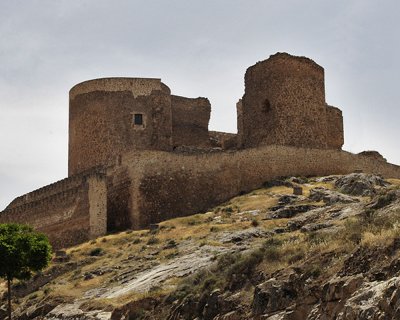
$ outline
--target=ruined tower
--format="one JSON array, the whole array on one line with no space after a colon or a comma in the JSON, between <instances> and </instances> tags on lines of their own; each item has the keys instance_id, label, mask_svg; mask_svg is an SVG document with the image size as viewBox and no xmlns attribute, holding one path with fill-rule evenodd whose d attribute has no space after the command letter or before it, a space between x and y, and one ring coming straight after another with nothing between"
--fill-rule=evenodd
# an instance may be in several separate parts
<instances>
[{"instance_id":1,"label":"ruined tower","mask_svg":"<svg viewBox=\"0 0 400 320\"><path fill-rule=\"evenodd\" d=\"M309 58L297 57L284 53L278 53L265 60L257 63L247 69L245 76L245 93L242 99L237 103L238 119L238 134L239 146L244 148L275 144L309 148L340 149L343 144L343 128L341 110L328 106L325 101L324 74L324 69Z\"/></svg>"},{"instance_id":2,"label":"ruined tower","mask_svg":"<svg viewBox=\"0 0 400 320\"><path fill-rule=\"evenodd\" d=\"M69 95L70 102L69 111L69 157L68 170L70 176L98 165L104 165L110 162L114 162L123 154L132 150L164 150L168 151L172 149L172 122L170 89L158 79L142 78L102 78L79 83L71 89Z\"/></svg>"}]
</instances>

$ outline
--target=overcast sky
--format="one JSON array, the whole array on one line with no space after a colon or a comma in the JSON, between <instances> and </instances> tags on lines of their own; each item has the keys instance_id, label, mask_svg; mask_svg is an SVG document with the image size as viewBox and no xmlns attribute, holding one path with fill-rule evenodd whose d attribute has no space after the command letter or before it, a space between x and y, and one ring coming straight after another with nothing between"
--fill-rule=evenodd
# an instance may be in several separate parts
<instances>
[{"instance_id":1,"label":"overcast sky","mask_svg":"<svg viewBox=\"0 0 400 320\"><path fill-rule=\"evenodd\" d=\"M342 108L345 128L345 150L356 152L367 150L378 150L391 162L400 164L399 136L400 66L400 5L398 1L346 0L283 1L269 0L260 1L244 0L175 0L152 1L52 0L0 0L0 211L4 208L13 198L67 176L68 116L68 91L74 84L93 78L116 76L141 77L160 77L171 89L173 94L191 97L205 96L210 99L212 106L210 129L231 132L236 132L236 116L235 103L243 94L244 87L243 78L246 68L276 52L283 52L310 57L325 68L327 103Z\"/></svg>"}]
</instances>

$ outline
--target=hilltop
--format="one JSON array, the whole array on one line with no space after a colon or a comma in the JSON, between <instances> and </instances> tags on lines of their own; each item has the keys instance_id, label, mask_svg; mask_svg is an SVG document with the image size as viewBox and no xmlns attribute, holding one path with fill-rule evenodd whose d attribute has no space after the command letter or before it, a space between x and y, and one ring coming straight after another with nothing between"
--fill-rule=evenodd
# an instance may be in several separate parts
<instances>
[{"instance_id":1,"label":"hilltop","mask_svg":"<svg viewBox=\"0 0 400 320\"><path fill-rule=\"evenodd\" d=\"M14 289L18 296L15 300L16 319L112 320L133 319L213 319L217 320L256 319L394 319L400 317L399 297L400 245L400 180L359 173L349 175L312 178L299 177L270 181L261 188L234 198L206 213L168 220L153 226L148 230L138 230L106 235L58 253L51 267L30 282L17 284Z\"/></svg>"}]
</instances>

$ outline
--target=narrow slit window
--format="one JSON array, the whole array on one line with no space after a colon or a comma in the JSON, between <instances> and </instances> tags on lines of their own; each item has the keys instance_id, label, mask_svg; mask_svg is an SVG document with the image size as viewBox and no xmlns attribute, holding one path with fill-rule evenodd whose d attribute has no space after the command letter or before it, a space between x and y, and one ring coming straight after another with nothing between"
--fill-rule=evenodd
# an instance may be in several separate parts
<instances>
[{"instance_id":1,"label":"narrow slit window","mask_svg":"<svg viewBox=\"0 0 400 320\"><path fill-rule=\"evenodd\" d=\"M134 124L135 125L143 125L143 114L134 114L134 120L133 118Z\"/></svg>"}]
</instances>

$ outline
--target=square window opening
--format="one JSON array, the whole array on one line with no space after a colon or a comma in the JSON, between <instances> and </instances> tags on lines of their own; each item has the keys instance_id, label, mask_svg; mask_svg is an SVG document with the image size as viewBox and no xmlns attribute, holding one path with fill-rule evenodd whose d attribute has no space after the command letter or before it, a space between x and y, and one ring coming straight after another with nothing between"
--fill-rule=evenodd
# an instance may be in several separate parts
<instances>
[{"instance_id":1,"label":"square window opening","mask_svg":"<svg viewBox=\"0 0 400 320\"><path fill-rule=\"evenodd\" d=\"M133 121L135 126L136 125L143 125L143 114L134 114Z\"/></svg>"}]
</instances>

